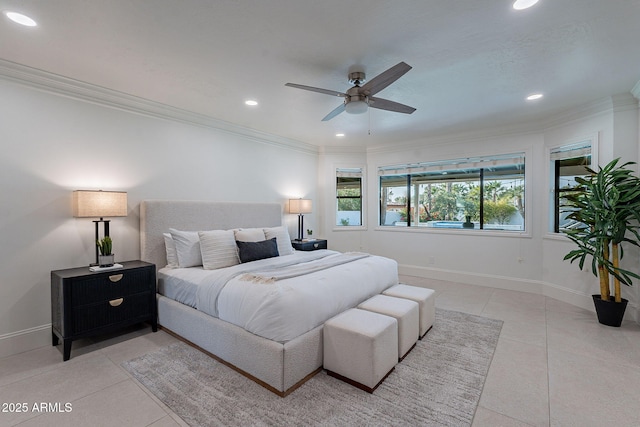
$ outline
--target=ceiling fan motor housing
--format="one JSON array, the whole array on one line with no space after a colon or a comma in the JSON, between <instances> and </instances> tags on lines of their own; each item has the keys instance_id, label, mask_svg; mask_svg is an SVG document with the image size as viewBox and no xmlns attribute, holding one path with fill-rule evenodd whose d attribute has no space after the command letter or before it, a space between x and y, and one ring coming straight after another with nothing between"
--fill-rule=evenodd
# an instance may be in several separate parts
<instances>
[{"instance_id":1,"label":"ceiling fan motor housing","mask_svg":"<svg viewBox=\"0 0 640 427\"><path fill-rule=\"evenodd\" d=\"M364 83L366 79L366 76L364 72L350 72L348 78L349 76L349 83L356 85L360 85Z\"/></svg>"}]
</instances>

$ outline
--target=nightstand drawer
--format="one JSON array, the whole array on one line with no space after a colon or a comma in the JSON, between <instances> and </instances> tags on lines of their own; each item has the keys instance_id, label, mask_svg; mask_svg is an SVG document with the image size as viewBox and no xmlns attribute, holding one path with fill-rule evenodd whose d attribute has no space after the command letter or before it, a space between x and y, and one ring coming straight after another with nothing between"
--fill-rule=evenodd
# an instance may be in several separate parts
<instances>
[{"instance_id":1,"label":"nightstand drawer","mask_svg":"<svg viewBox=\"0 0 640 427\"><path fill-rule=\"evenodd\" d=\"M152 309L151 304L156 300L147 292L134 295L130 295L103 301L93 304L73 307L73 319L72 334L84 333L101 327L110 326L125 321L135 323L137 319L146 320L152 313Z\"/></svg>"},{"instance_id":2,"label":"nightstand drawer","mask_svg":"<svg viewBox=\"0 0 640 427\"><path fill-rule=\"evenodd\" d=\"M135 270L118 270L93 276L88 276L72 280L71 295L73 305L77 306L110 300L151 290L149 286L150 282L150 273L149 269L139 269Z\"/></svg>"}]
</instances>

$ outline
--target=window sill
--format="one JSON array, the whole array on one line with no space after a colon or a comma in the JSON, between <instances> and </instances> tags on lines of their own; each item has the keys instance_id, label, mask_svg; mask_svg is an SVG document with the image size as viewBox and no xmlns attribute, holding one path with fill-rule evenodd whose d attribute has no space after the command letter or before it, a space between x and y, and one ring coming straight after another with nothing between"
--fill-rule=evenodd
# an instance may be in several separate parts
<instances>
[{"instance_id":1,"label":"window sill","mask_svg":"<svg viewBox=\"0 0 640 427\"><path fill-rule=\"evenodd\" d=\"M364 226L333 226L335 227L331 230L335 232L348 231L366 231L368 227Z\"/></svg>"},{"instance_id":2,"label":"window sill","mask_svg":"<svg viewBox=\"0 0 640 427\"><path fill-rule=\"evenodd\" d=\"M491 230L469 229L436 228L418 227L409 227L377 226L374 231L382 231L406 233L430 234L479 236L518 238L532 238L531 233L524 231L503 231Z\"/></svg>"}]
</instances>

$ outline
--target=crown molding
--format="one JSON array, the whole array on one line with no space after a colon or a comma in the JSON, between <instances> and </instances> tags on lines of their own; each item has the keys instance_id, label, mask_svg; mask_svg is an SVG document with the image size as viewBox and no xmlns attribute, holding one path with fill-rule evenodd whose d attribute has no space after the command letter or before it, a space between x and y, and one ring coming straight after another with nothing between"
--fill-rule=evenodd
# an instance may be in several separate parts
<instances>
[{"instance_id":1,"label":"crown molding","mask_svg":"<svg viewBox=\"0 0 640 427\"><path fill-rule=\"evenodd\" d=\"M624 93L611 96L613 111L618 112L638 109L639 105L638 99L630 92L628 93Z\"/></svg>"},{"instance_id":2,"label":"crown molding","mask_svg":"<svg viewBox=\"0 0 640 427\"><path fill-rule=\"evenodd\" d=\"M575 121L582 120L604 114L612 111L613 105L613 101L612 97L605 97L587 103L582 105L576 106L566 110L558 112L555 114L551 115L540 123L541 127L540 126L541 131L545 131L559 127Z\"/></svg>"},{"instance_id":3,"label":"crown molding","mask_svg":"<svg viewBox=\"0 0 640 427\"><path fill-rule=\"evenodd\" d=\"M494 128L478 129L474 130L433 136L411 141L374 146L367 149L367 153L382 153L423 148L427 145L431 147L471 142L531 134L543 133L555 128L566 125L572 122L590 118L610 112L618 112L639 109L639 103L632 92L618 94L592 101L586 104L551 114L544 118L528 122L512 124ZM640 96L640 82L634 88Z\"/></svg>"},{"instance_id":4,"label":"crown molding","mask_svg":"<svg viewBox=\"0 0 640 427\"><path fill-rule=\"evenodd\" d=\"M255 130L193 112L84 82L5 60L0 59L0 78L42 91L78 100L150 117L204 127L217 131L242 137L254 141L304 153L317 155L319 151L318 147L314 145L268 133Z\"/></svg>"},{"instance_id":5,"label":"crown molding","mask_svg":"<svg viewBox=\"0 0 640 427\"><path fill-rule=\"evenodd\" d=\"M429 147L448 146L455 144L462 144L500 138L506 138L512 136L518 136L539 133L541 129L534 123L521 123L501 127L480 129L432 136L425 138L402 142L397 142L370 147L367 150L368 153L387 153L400 151L420 149L428 145Z\"/></svg>"},{"instance_id":6,"label":"crown molding","mask_svg":"<svg viewBox=\"0 0 640 427\"><path fill-rule=\"evenodd\" d=\"M363 146L320 146L319 149L320 154L324 154L328 155L333 154L367 154L367 149Z\"/></svg>"}]
</instances>

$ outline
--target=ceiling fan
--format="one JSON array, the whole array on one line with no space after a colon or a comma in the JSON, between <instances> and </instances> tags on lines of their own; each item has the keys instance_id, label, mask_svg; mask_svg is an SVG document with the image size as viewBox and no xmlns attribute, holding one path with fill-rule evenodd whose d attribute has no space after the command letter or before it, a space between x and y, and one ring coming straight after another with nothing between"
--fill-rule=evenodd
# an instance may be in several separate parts
<instances>
[{"instance_id":1,"label":"ceiling fan","mask_svg":"<svg viewBox=\"0 0 640 427\"><path fill-rule=\"evenodd\" d=\"M382 98L378 98L373 96L397 80L413 67L403 62L401 62L392 67L365 83L365 72L349 72L349 82L355 85L345 93L319 88L291 83L286 83L285 86L297 88L344 98L344 102L321 120L326 122L344 111L351 114L360 114L366 112L369 107L390 111L408 114L413 113L416 109L412 107Z\"/></svg>"}]
</instances>

